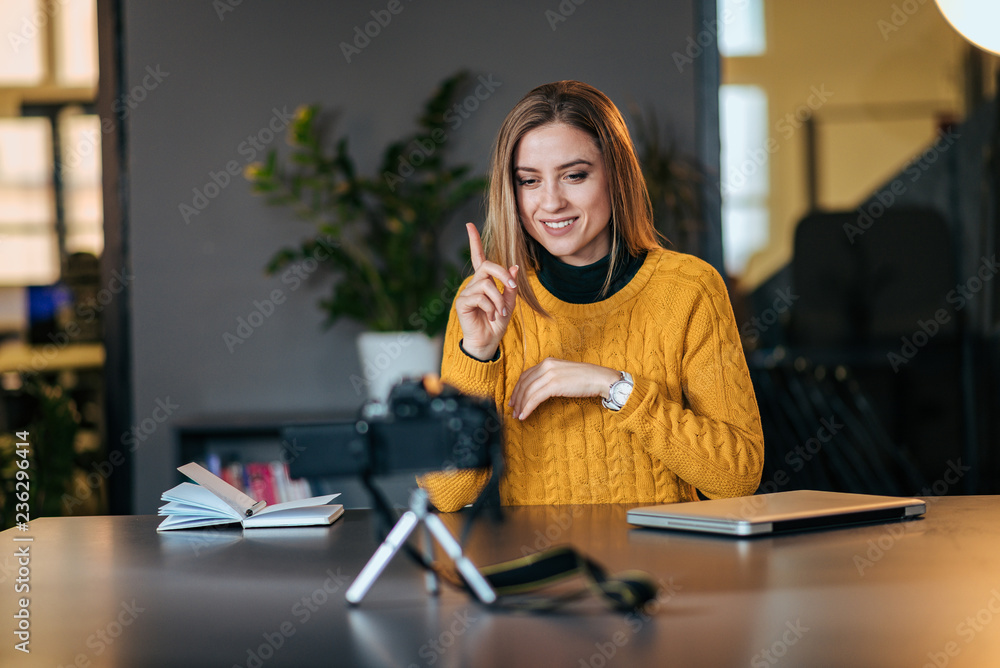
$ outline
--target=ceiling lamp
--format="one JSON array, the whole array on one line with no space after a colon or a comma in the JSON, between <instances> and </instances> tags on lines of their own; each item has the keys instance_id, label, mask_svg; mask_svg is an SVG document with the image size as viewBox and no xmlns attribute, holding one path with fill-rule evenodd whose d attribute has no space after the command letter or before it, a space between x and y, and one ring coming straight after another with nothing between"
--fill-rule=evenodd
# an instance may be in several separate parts
<instances>
[{"instance_id":1,"label":"ceiling lamp","mask_svg":"<svg viewBox=\"0 0 1000 668\"><path fill-rule=\"evenodd\" d=\"M965 38L980 48L991 52L1000 56L1000 0L936 0L939 9L951 25Z\"/></svg>"}]
</instances>

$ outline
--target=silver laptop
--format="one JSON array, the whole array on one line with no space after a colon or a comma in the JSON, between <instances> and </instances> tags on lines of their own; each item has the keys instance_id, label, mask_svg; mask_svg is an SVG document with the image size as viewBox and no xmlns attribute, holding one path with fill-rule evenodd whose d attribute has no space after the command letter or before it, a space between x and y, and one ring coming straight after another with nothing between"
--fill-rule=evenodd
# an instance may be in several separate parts
<instances>
[{"instance_id":1,"label":"silver laptop","mask_svg":"<svg viewBox=\"0 0 1000 668\"><path fill-rule=\"evenodd\" d=\"M639 526L745 536L833 527L851 524L888 521L916 517L925 513L926 505L922 499L808 490L797 490L751 496L633 508L627 512L627 522Z\"/></svg>"}]
</instances>

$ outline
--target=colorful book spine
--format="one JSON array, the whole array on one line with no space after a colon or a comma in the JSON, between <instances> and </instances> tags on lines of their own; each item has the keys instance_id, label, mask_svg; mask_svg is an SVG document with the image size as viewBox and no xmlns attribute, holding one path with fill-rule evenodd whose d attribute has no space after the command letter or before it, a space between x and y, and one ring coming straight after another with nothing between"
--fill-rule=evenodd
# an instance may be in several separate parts
<instances>
[{"instance_id":1,"label":"colorful book spine","mask_svg":"<svg viewBox=\"0 0 1000 668\"><path fill-rule=\"evenodd\" d=\"M238 461L232 461L223 466L217 459L209 458L206 462L207 468L227 483L254 498L273 504L310 498L314 495L310 485L306 479L292 479L289 474L288 463L280 461L242 463Z\"/></svg>"},{"instance_id":2,"label":"colorful book spine","mask_svg":"<svg viewBox=\"0 0 1000 668\"><path fill-rule=\"evenodd\" d=\"M231 462L222 469L222 479L226 482L242 492L246 492L246 488L242 464L238 462Z\"/></svg>"}]
</instances>

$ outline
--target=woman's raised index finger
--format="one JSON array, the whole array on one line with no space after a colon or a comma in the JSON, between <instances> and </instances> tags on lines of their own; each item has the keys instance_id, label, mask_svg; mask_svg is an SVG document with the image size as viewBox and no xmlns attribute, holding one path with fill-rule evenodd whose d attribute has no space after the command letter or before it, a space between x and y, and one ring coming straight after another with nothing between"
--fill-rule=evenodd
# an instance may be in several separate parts
<instances>
[{"instance_id":1,"label":"woman's raised index finger","mask_svg":"<svg viewBox=\"0 0 1000 668\"><path fill-rule=\"evenodd\" d=\"M481 264L485 261L485 257L480 236L477 227L472 223L467 223L466 227L468 233L470 246L471 258L474 270L477 270Z\"/></svg>"}]
</instances>

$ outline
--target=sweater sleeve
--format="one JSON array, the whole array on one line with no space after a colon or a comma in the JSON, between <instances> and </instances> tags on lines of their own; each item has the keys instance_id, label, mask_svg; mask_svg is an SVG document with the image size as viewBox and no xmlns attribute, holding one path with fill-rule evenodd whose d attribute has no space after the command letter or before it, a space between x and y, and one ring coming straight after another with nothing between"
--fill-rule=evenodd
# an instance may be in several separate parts
<instances>
[{"instance_id":1,"label":"sweater sleeve","mask_svg":"<svg viewBox=\"0 0 1000 668\"><path fill-rule=\"evenodd\" d=\"M715 270L706 265L695 277L701 286L694 299L683 340L680 368L683 403L670 399L664 388L653 379L636 377L632 396L619 414L624 429L634 434L652 455L683 480L693 485L710 498L751 495L757 489L763 468L764 444L758 408L725 284Z\"/></svg>"},{"instance_id":2,"label":"sweater sleeve","mask_svg":"<svg viewBox=\"0 0 1000 668\"><path fill-rule=\"evenodd\" d=\"M499 407L503 404L505 356L501 342L499 358L493 361L483 362L471 357L460 348L462 332L453 303L445 336L441 375L442 380L466 394L492 398ZM427 491L434 506L443 512L453 512L474 501L488 480L491 469L468 469L428 473L418 478L417 483ZM469 279L465 279L457 294L464 289Z\"/></svg>"}]
</instances>

